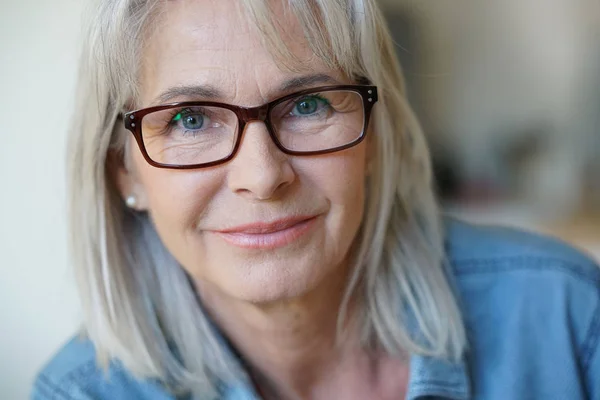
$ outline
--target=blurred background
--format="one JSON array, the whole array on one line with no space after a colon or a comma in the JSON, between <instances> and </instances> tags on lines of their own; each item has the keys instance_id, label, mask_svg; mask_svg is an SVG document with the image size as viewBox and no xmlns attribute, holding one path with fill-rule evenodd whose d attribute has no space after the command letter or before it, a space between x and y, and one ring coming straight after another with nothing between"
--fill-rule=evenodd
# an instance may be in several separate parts
<instances>
[{"instance_id":1,"label":"blurred background","mask_svg":"<svg viewBox=\"0 0 600 400\"><path fill-rule=\"evenodd\" d=\"M600 3L596 0L504 0L500 1L380 0L385 10L406 73L409 95L426 131L434 159L438 189L446 211L470 220L517 226L558 235L600 258L600 72ZM26 399L35 372L76 329L81 319L66 248L64 161L66 157L64 143L72 107L83 3L79 0L0 0L0 126L0 174L2 191L0 214L0 399Z\"/></svg>"},{"instance_id":2,"label":"blurred background","mask_svg":"<svg viewBox=\"0 0 600 400\"><path fill-rule=\"evenodd\" d=\"M75 330L81 320L70 267L67 255L65 209L65 145L66 133L73 106L73 96L80 38L82 0L0 0L0 151L0 400L27 400L34 374L50 356Z\"/></svg>"},{"instance_id":3,"label":"blurred background","mask_svg":"<svg viewBox=\"0 0 600 400\"><path fill-rule=\"evenodd\" d=\"M486 2L423 0L381 0L404 68L410 97L429 140L435 166L438 189L447 212L474 221L502 223L550 233L566 239L600 257L600 2L596 0L509 0Z\"/></svg>"}]
</instances>

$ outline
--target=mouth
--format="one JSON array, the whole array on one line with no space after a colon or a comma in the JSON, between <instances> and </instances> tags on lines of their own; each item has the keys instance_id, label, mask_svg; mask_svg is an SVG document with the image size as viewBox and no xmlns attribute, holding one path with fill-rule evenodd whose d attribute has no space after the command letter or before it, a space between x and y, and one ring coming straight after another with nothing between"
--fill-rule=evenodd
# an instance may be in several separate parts
<instances>
[{"instance_id":1,"label":"mouth","mask_svg":"<svg viewBox=\"0 0 600 400\"><path fill-rule=\"evenodd\" d=\"M295 242L309 232L315 226L319 215L315 216L309 216L289 218L279 220L268 223L254 223L216 231L212 231L229 244L240 248L249 249L273 249L283 247Z\"/></svg>"}]
</instances>

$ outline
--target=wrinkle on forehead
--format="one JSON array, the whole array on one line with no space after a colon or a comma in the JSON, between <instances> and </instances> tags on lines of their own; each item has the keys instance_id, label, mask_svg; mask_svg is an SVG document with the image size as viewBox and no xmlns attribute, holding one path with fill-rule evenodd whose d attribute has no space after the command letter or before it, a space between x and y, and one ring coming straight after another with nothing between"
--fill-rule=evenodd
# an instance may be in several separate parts
<instances>
[{"instance_id":1,"label":"wrinkle on forehead","mask_svg":"<svg viewBox=\"0 0 600 400\"><path fill-rule=\"evenodd\" d=\"M140 93L148 106L148 99L157 97L161 92L176 85L207 84L219 87L228 97L222 101L249 106L268 101L271 93L282 81L294 76L265 47L262 35L237 3L226 0L183 0L166 2L156 24L147 38L147 44L143 55ZM301 63L297 71L337 74L324 66L309 47L300 24L291 13L282 14L281 26L285 26L284 39L290 49ZM243 96L248 93L259 94L251 99Z\"/></svg>"},{"instance_id":2,"label":"wrinkle on forehead","mask_svg":"<svg viewBox=\"0 0 600 400\"><path fill-rule=\"evenodd\" d=\"M164 2L162 8L162 17L155 20L154 27L146 36L150 39L168 25L172 25L172 16L179 12L183 13L188 17L187 22L194 22L179 27L181 32L197 39L196 44L201 48L214 51L238 51L247 49L247 38L252 37L256 39L254 43L258 46L263 46L264 36L260 31L239 1L223 0L179 0ZM315 54L310 50L300 23L293 13L284 7L284 1L277 0L270 2L270 8L277 17L275 21L275 29L294 55L308 65L315 60ZM222 31L219 27L229 25L232 19L236 20L235 29L227 30L227 48L223 49L218 41L214 40L218 36L223 39ZM177 26L170 26L171 29L178 29Z\"/></svg>"}]
</instances>

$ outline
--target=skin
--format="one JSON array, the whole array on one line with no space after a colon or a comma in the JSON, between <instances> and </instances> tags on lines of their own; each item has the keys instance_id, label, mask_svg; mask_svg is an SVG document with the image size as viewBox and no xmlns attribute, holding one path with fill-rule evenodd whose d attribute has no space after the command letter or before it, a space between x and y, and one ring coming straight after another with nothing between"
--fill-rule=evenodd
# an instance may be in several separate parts
<instances>
[{"instance_id":1,"label":"skin","mask_svg":"<svg viewBox=\"0 0 600 400\"><path fill-rule=\"evenodd\" d=\"M409 369L402 362L379 354L367 354L357 345L351 332L342 346L334 346L335 323L343 290L349 271L347 258L363 217L367 148L366 141L346 151L320 156L289 157L275 147L263 123L254 121L247 126L237 156L228 163L209 168L183 171L155 168L146 163L132 137L129 163L117 171L117 182L124 198L133 194L137 199L136 208L148 212L162 241L193 279L205 306L224 332L251 366L250 372L264 398L290 399L353 398L403 399ZM227 1L166 1L162 18L148 38L142 62L139 108L161 104L160 96L173 87L211 85L223 93L210 100L245 106L257 106L294 91L336 83L351 83L338 71L330 70L310 52L296 20L282 15L290 47L310 68L303 72L290 72L280 68L234 3ZM228 243L213 231L259 221L270 221L297 215L317 216L310 233L283 247L267 250L243 249ZM330 81L315 82L287 91L280 88L291 79L316 74L328 76ZM168 101L206 100L200 95L180 95Z\"/></svg>"}]
</instances>

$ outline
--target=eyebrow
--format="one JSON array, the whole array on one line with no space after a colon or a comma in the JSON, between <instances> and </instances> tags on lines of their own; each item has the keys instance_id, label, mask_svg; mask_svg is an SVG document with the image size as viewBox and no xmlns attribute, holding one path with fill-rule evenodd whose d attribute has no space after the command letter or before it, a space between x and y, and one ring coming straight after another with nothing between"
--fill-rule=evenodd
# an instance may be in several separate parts
<instances>
[{"instance_id":1,"label":"eyebrow","mask_svg":"<svg viewBox=\"0 0 600 400\"><path fill-rule=\"evenodd\" d=\"M292 78L284 82L279 88L279 92L288 92L295 89L302 89L308 86L319 84L340 84L335 78L325 74L311 74L313 75L308 75L297 77Z\"/></svg>"},{"instance_id":2,"label":"eyebrow","mask_svg":"<svg viewBox=\"0 0 600 400\"><path fill-rule=\"evenodd\" d=\"M208 85L183 85L169 88L153 100L153 104L163 104L168 103L177 98L185 98L209 100L216 100L225 98L224 93L214 86ZM300 90L309 86L320 84L340 84L335 78L325 74L312 74L289 79L279 86L278 93L288 93L294 90Z\"/></svg>"},{"instance_id":3,"label":"eyebrow","mask_svg":"<svg viewBox=\"0 0 600 400\"><path fill-rule=\"evenodd\" d=\"M218 89L213 86L207 85L184 85L169 88L158 96L154 101L153 104L160 104L167 103L174 99L179 97L194 98L200 98L208 100L216 100L224 97L223 93Z\"/></svg>"}]
</instances>

